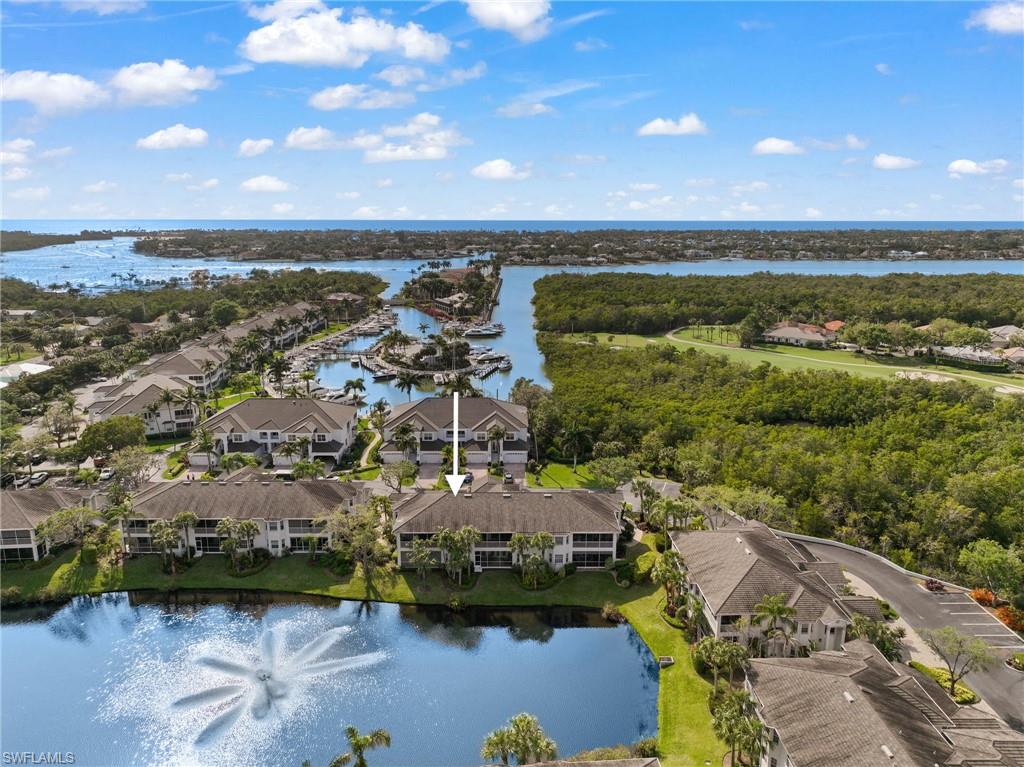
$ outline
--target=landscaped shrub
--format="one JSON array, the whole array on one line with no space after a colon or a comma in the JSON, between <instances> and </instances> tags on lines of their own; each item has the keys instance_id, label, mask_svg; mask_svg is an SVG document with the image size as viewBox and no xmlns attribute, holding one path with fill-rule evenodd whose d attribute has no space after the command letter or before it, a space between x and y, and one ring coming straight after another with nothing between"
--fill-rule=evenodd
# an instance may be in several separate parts
<instances>
[{"instance_id":1,"label":"landscaped shrub","mask_svg":"<svg viewBox=\"0 0 1024 767\"><path fill-rule=\"evenodd\" d=\"M657 561L658 557L656 553L651 551L647 551L635 560L635 571L634 582L639 584L649 581L652 569Z\"/></svg>"},{"instance_id":2,"label":"landscaped shrub","mask_svg":"<svg viewBox=\"0 0 1024 767\"><path fill-rule=\"evenodd\" d=\"M342 577L352 573L354 569L354 563L350 553L343 551L336 551L327 558L327 567L335 574Z\"/></svg>"},{"instance_id":3,"label":"landscaped shrub","mask_svg":"<svg viewBox=\"0 0 1024 767\"><path fill-rule=\"evenodd\" d=\"M1010 666L1020 671L1024 672L1024 652L1020 652L1012 654L1007 662Z\"/></svg>"},{"instance_id":4,"label":"landscaped shrub","mask_svg":"<svg viewBox=\"0 0 1024 767\"><path fill-rule=\"evenodd\" d=\"M935 579L930 578L925 581L924 586L928 591L933 592L941 592L945 590L945 586L942 582Z\"/></svg>"},{"instance_id":5,"label":"landscaped shrub","mask_svg":"<svg viewBox=\"0 0 1024 767\"><path fill-rule=\"evenodd\" d=\"M5 607L9 607L19 605L23 602L23 596L20 587L16 586L7 587L0 590L0 606Z\"/></svg>"},{"instance_id":6,"label":"landscaped shrub","mask_svg":"<svg viewBox=\"0 0 1024 767\"><path fill-rule=\"evenodd\" d=\"M1009 628L1014 631L1024 631L1024 611L1016 608L1010 605L1005 605L995 610L996 616Z\"/></svg>"},{"instance_id":7,"label":"landscaped shrub","mask_svg":"<svg viewBox=\"0 0 1024 767\"><path fill-rule=\"evenodd\" d=\"M915 669L929 676L933 679L948 693L949 688L950 676L947 670L939 668L930 667L916 661L912 661L908 664ZM974 691L962 682L958 682L955 688L956 692L952 699L960 705L969 705L978 702L980 699Z\"/></svg>"},{"instance_id":8,"label":"landscaped shrub","mask_svg":"<svg viewBox=\"0 0 1024 767\"><path fill-rule=\"evenodd\" d=\"M992 606L995 600L995 595L989 589L981 588L974 588L970 593L971 598L975 600L979 604L985 606Z\"/></svg>"},{"instance_id":9,"label":"landscaped shrub","mask_svg":"<svg viewBox=\"0 0 1024 767\"><path fill-rule=\"evenodd\" d=\"M659 756L658 742L656 738L652 737L648 737L637 742L632 747L632 756L639 758L654 758Z\"/></svg>"},{"instance_id":10,"label":"landscaped shrub","mask_svg":"<svg viewBox=\"0 0 1024 767\"><path fill-rule=\"evenodd\" d=\"M624 621L625 617L613 602L608 601L603 605L601 612L603 618L611 622L620 623Z\"/></svg>"},{"instance_id":11,"label":"landscaped shrub","mask_svg":"<svg viewBox=\"0 0 1024 767\"><path fill-rule=\"evenodd\" d=\"M570 563L565 564L562 571L565 576L570 576L576 573L577 567L575 563L570 562Z\"/></svg>"},{"instance_id":12,"label":"landscaped shrub","mask_svg":"<svg viewBox=\"0 0 1024 767\"><path fill-rule=\"evenodd\" d=\"M84 544L81 549L81 563L88 565L93 565L97 563L98 555L96 546L92 544Z\"/></svg>"},{"instance_id":13,"label":"landscaped shrub","mask_svg":"<svg viewBox=\"0 0 1024 767\"><path fill-rule=\"evenodd\" d=\"M1015 608L1019 610L1024 610L1024 591L1013 595L1010 600L1010 604Z\"/></svg>"},{"instance_id":14,"label":"landscaped shrub","mask_svg":"<svg viewBox=\"0 0 1024 767\"><path fill-rule=\"evenodd\" d=\"M272 557L268 549L261 548L255 548L238 557L237 563L228 562L228 573L236 577L246 577L254 574L264 569L270 564Z\"/></svg>"}]
</instances>

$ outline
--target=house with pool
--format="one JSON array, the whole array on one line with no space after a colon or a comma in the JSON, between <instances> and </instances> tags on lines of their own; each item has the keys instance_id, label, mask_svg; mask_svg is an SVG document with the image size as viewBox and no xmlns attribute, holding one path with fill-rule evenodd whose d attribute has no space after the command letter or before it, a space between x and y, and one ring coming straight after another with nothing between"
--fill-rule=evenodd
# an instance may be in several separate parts
<instances>
[{"instance_id":1,"label":"house with pool","mask_svg":"<svg viewBox=\"0 0 1024 767\"><path fill-rule=\"evenodd\" d=\"M322 524L315 522L315 517L341 509L349 511L370 497L358 483L322 479L297 482L269 481L187 481L152 484L137 494L133 501L134 516L120 523L125 554L147 554L160 552L153 544L150 527L158 520L170 521L181 511L192 511L199 519L194 527L180 531L179 553L192 546L198 555L220 553L221 538L216 531L217 524L224 518L255 521L259 531L251 542L251 548L264 548L276 557L289 553L303 553L328 549L329 541Z\"/></svg>"},{"instance_id":2,"label":"house with pool","mask_svg":"<svg viewBox=\"0 0 1024 767\"><path fill-rule=\"evenodd\" d=\"M854 613L860 613L877 620L883 617L876 601L870 598L845 595L846 579L839 564L809 560L788 540L777 535L763 523L749 521L744 524L722 527L718 529L670 533L671 545L684 561L686 588L698 601L702 615L703 633L731 641L760 644L767 655L790 655L802 649L838 650L842 647ZM769 624L756 625L757 606L765 597L781 595L787 606L793 609L792 628L785 639L768 637Z\"/></svg>"},{"instance_id":3,"label":"house with pool","mask_svg":"<svg viewBox=\"0 0 1024 767\"><path fill-rule=\"evenodd\" d=\"M473 562L476 570L511 568L516 563L516 556L508 547L513 534L551 533L555 546L546 553L547 561L555 571L569 564L588 569L602 568L609 559L614 559L621 529L622 502L616 494L581 491L499 493L495 492L461 493L456 496L448 491L426 491L409 496L395 508L394 534L401 567L412 567L413 542L418 539L430 539L440 530L472 526L480 532L480 541L474 545ZM435 550L437 562L443 561L442 551Z\"/></svg>"},{"instance_id":4,"label":"house with pool","mask_svg":"<svg viewBox=\"0 0 1024 767\"><path fill-rule=\"evenodd\" d=\"M301 460L322 460L330 467L337 463L355 440L358 428L357 409L352 406L309 398L251 398L230 406L202 424L214 436L215 448L208 456L202 451L193 451L189 457L191 466L201 469L217 466L224 454L236 452L252 455L262 462L269 459L273 466L286 468Z\"/></svg>"},{"instance_id":5,"label":"house with pool","mask_svg":"<svg viewBox=\"0 0 1024 767\"><path fill-rule=\"evenodd\" d=\"M526 467L529 442L527 407L491 397L460 397L458 435L460 446L465 449L467 462L471 467L495 463ZM454 441L456 432L453 422L453 403L451 397L431 397L396 406L385 423L380 455L384 464L407 460L427 464L440 464L443 460L443 449Z\"/></svg>"}]
</instances>

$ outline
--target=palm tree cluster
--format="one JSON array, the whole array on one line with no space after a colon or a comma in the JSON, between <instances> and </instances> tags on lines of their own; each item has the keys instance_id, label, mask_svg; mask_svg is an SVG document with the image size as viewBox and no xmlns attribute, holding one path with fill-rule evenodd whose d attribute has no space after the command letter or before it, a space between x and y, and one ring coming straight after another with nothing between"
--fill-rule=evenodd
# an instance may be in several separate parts
<instances>
[{"instance_id":1,"label":"palm tree cluster","mask_svg":"<svg viewBox=\"0 0 1024 767\"><path fill-rule=\"evenodd\" d=\"M528 588L536 588L546 577L550 573L551 569L546 556L555 546L554 536L550 533L545 531L541 531L530 536L520 533L514 533L509 540L509 549L515 556L515 561L520 565L523 584Z\"/></svg>"},{"instance_id":2,"label":"palm tree cluster","mask_svg":"<svg viewBox=\"0 0 1024 767\"><path fill-rule=\"evenodd\" d=\"M724 690L716 689L712 694L712 726L716 735L730 747L730 765L735 765L738 759L742 765L745 755L751 765L757 764L767 748L768 738L767 728L757 716L752 698L747 691L730 687Z\"/></svg>"},{"instance_id":3,"label":"palm tree cluster","mask_svg":"<svg viewBox=\"0 0 1024 767\"><path fill-rule=\"evenodd\" d=\"M444 564L447 576L461 585L463 581L463 574L473 566L472 554L474 545L480 540L480 532L472 526L465 526L457 530L442 528L435 533L432 539L433 547L441 550L444 555Z\"/></svg>"},{"instance_id":4,"label":"palm tree cluster","mask_svg":"<svg viewBox=\"0 0 1024 767\"><path fill-rule=\"evenodd\" d=\"M145 408L145 412L157 418L157 434L162 436L168 433L173 434L176 430L174 425L176 420L174 411L180 406L192 414L191 420L197 425L204 420L206 399L203 394L195 386L189 385L181 390L164 389L158 398L151 403ZM168 432L164 427L165 423L171 423L171 428Z\"/></svg>"},{"instance_id":5,"label":"palm tree cluster","mask_svg":"<svg viewBox=\"0 0 1024 767\"><path fill-rule=\"evenodd\" d=\"M481 751L482 759L498 759L503 766L511 764L524 765L557 758L557 745L542 729L537 718L529 713L520 713L510 719L507 725L492 732L486 736Z\"/></svg>"}]
</instances>

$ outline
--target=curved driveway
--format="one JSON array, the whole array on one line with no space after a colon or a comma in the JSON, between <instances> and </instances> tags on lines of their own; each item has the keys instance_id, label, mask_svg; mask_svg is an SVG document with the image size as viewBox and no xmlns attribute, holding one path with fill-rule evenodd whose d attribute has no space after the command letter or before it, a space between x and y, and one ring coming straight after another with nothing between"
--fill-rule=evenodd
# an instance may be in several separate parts
<instances>
[{"instance_id":1,"label":"curved driveway","mask_svg":"<svg viewBox=\"0 0 1024 767\"><path fill-rule=\"evenodd\" d=\"M862 554L826 544L800 542L818 559L837 562L870 585L887 600L914 629L937 628L953 625L960 630L984 638L994 649L1000 661L989 670L968 675L967 680L986 702L1016 730L1024 732L1024 674L1010 669L1002 662L1011 652L1024 650L1024 641L959 592L936 595L925 591L911 578L877 560Z\"/></svg>"}]
</instances>

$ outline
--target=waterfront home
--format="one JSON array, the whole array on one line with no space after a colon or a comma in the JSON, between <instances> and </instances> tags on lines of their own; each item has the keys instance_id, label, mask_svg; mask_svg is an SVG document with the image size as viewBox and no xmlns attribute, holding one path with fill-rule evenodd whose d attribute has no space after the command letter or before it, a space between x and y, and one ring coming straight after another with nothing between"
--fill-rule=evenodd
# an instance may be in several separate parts
<instances>
[{"instance_id":1,"label":"waterfront home","mask_svg":"<svg viewBox=\"0 0 1024 767\"><path fill-rule=\"evenodd\" d=\"M571 563L580 568L602 568L609 559L614 559L621 527L621 500L613 494L582 491L564 491L547 493L525 492L508 493L488 492L473 493L465 491L457 496L448 491L426 491L410 495L396 507L394 531L400 566L410 568L413 543L416 539L429 539L441 529L455 530L470 525L480 532L481 539L473 547L473 563L476 570L510 568L517 562L508 545L513 534L551 533L555 546L545 554L552 569L559 570ZM436 551L437 560L442 562L442 552Z\"/></svg>"},{"instance_id":2,"label":"waterfront home","mask_svg":"<svg viewBox=\"0 0 1024 767\"><path fill-rule=\"evenodd\" d=\"M184 552L186 546L193 547L197 553L217 553L221 551L221 538L215 530L221 519L253 520L260 530L251 542L243 542L242 551L249 547L267 549L273 556L328 548L329 541L322 525L314 522L315 517L340 509L348 511L369 499L362 486L355 483L324 479L295 482L269 481L191 481L155 483L143 489L133 499L133 517L120 522L125 553L133 554L155 553L159 551L153 544L150 530L152 523L158 520L170 521L181 511L192 511L198 518L198 524L180 532L179 552Z\"/></svg>"},{"instance_id":3,"label":"waterfront home","mask_svg":"<svg viewBox=\"0 0 1024 767\"><path fill-rule=\"evenodd\" d=\"M1002 721L980 711L956 706L929 678L920 681L908 671L891 665L871 644L860 640L848 642L841 651L813 652L809 657L751 659L745 683L755 703L756 712L769 731L768 743L758 767L886 767L893 764L908 767L950 767L956 766L1014 767L1023 764L1024 734L1008 729Z\"/></svg>"},{"instance_id":4,"label":"waterfront home","mask_svg":"<svg viewBox=\"0 0 1024 767\"><path fill-rule=\"evenodd\" d=\"M35 531L39 524L56 511L89 504L81 493L51 489L23 489L19 490L5 490L0 493L0 562L28 560L37 561L48 553L48 543L37 536Z\"/></svg>"},{"instance_id":5,"label":"waterfront home","mask_svg":"<svg viewBox=\"0 0 1024 767\"><path fill-rule=\"evenodd\" d=\"M830 333L836 334L846 326L846 322L842 320L832 320L824 323L823 328Z\"/></svg>"},{"instance_id":6,"label":"waterfront home","mask_svg":"<svg viewBox=\"0 0 1024 767\"><path fill-rule=\"evenodd\" d=\"M144 422L146 436L157 437L170 434L185 434L190 432L198 422L200 413L198 403L181 401L181 396L190 384L185 379L157 374L150 374L138 378L96 387L94 391L94 400L86 408L90 423L104 420L113 416L136 416ZM164 392L170 392L174 399L169 401Z\"/></svg>"},{"instance_id":7,"label":"waterfront home","mask_svg":"<svg viewBox=\"0 0 1024 767\"><path fill-rule=\"evenodd\" d=\"M298 339L325 325L323 315L312 305L306 302L299 302L292 305L261 312L259 316L233 323L219 333L214 334L207 340L211 343L217 343L223 336L230 342L235 342L245 337L254 331L260 331L266 334L265 349L280 348L296 343Z\"/></svg>"},{"instance_id":8,"label":"waterfront home","mask_svg":"<svg viewBox=\"0 0 1024 767\"><path fill-rule=\"evenodd\" d=\"M211 467L216 467L224 453L239 452L253 455L262 461L269 457L275 467L289 467L300 460L323 460L330 465L337 463L354 442L358 429L356 407L309 398L252 398L240 402L209 418L203 425L214 438L215 448L209 457ZM207 469L207 454L197 451L190 454L191 466Z\"/></svg>"},{"instance_id":9,"label":"waterfront home","mask_svg":"<svg viewBox=\"0 0 1024 767\"><path fill-rule=\"evenodd\" d=\"M836 333L819 326L811 324L788 321L774 324L763 333L763 338L767 343L785 344L794 346L824 348L832 344L836 337Z\"/></svg>"},{"instance_id":10,"label":"waterfront home","mask_svg":"<svg viewBox=\"0 0 1024 767\"><path fill-rule=\"evenodd\" d=\"M989 328L988 331L991 337L991 346L994 348L1005 348L1010 346L1011 340L1015 335L1024 334L1024 330L1017 326L1012 324Z\"/></svg>"},{"instance_id":11,"label":"waterfront home","mask_svg":"<svg viewBox=\"0 0 1024 767\"><path fill-rule=\"evenodd\" d=\"M527 408L492 397L459 397L460 419L458 435L460 445L465 449L468 465L480 465L489 462L526 465L529 440ZM453 402L451 397L432 397L396 406L385 423L380 455L383 463L392 463L405 459L427 464L442 463L442 450L455 439L455 426L452 421ZM400 444L404 437L411 437L409 445L396 444L396 432Z\"/></svg>"},{"instance_id":12,"label":"waterfront home","mask_svg":"<svg viewBox=\"0 0 1024 767\"><path fill-rule=\"evenodd\" d=\"M703 633L732 641L760 644L768 654L790 654L800 648L839 649L845 640L853 611L878 619L882 616L874 600L841 595L847 582L838 564L807 560L794 545L757 521L706 531L671 532L671 544L684 560L687 589L701 604ZM782 594L788 607L794 608L793 629L785 639L768 637L770 625L756 625L757 606L764 598Z\"/></svg>"},{"instance_id":13,"label":"waterfront home","mask_svg":"<svg viewBox=\"0 0 1024 767\"><path fill-rule=\"evenodd\" d=\"M53 366L32 362L20 362L0 367L0 381L5 382L12 382L24 376L31 376L51 370Z\"/></svg>"},{"instance_id":14,"label":"waterfront home","mask_svg":"<svg viewBox=\"0 0 1024 767\"><path fill-rule=\"evenodd\" d=\"M324 299L326 305L348 314L348 312L360 313L367 307L367 299L361 295L349 292L335 292L327 295Z\"/></svg>"},{"instance_id":15,"label":"waterfront home","mask_svg":"<svg viewBox=\"0 0 1024 767\"><path fill-rule=\"evenodd\" d=\"M473 309L473 298L469 294L460 291L445 297L434 298L434 304L435 308L451 316L456 316L471 313Z\"/></svg>"},{"instance_id":16,"label":"waterfront home","mask_svg":"<svg viewBox=\"0 0 1024 767\"><path fill-rule=\"evenodd\" d=\"M150 375L157 375L182 379L202 393L208 395L225 381L229 374L227 353L222 350L197 344L193 344L171 353L161 355L135 372L131 377L138 378Z\"/></svg>"}]
</instances>

